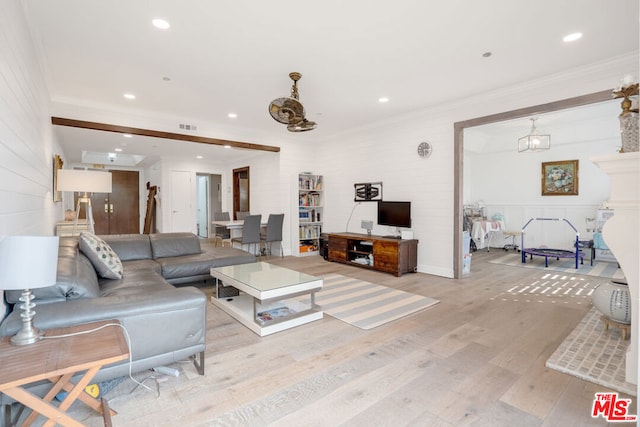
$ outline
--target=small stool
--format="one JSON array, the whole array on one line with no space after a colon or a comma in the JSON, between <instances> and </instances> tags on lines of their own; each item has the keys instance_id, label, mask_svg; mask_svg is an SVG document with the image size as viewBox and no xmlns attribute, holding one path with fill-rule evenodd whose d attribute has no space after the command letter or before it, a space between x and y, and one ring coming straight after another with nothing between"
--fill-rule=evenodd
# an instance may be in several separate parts
<instances>
[{"instance_id":1,"label":"small stool","mask_svg":"<svg viewBox=\"0 0 640 427\"><path fill-rule=\"evenodd\" d=\"M630 335L630 329L631 325L618 322L609 318L602 314L601 319L605 325L605 331L609 330L609 326L615 327L621 330L621 336L623 340L627 340L628 334Z\"/></svg>"}]
</instances>

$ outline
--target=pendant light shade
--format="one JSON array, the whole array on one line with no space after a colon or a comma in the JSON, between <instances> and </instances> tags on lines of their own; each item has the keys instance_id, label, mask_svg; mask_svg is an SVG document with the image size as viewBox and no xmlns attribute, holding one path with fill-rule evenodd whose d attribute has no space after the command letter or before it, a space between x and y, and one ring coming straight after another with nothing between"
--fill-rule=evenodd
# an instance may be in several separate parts
<instances>
[{"instance_id":1,"label":"pendant light shade","mask_svg":"<svg viewBox=\"0 0 640 427\"><path fill-rule=\"evenodd\" d=\"M536 118L532 118L532 127L529 135L527 135L518 139L518 152L534 152L548 150L550 149L550 135L546 134L539 134L536 129L535 124Z\"/></svg>"}]
</instances>

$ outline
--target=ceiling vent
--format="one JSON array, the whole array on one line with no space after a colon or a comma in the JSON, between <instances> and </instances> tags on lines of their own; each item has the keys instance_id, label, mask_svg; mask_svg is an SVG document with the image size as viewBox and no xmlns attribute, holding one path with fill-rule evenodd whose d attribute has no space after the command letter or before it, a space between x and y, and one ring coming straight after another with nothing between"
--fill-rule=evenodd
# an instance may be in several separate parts
<instances>
[{"instance_id":1,"label":"ceiling vent","mask_svg":"<svg viewBox=\"0 0 640 427\"><path fill-rule=\"evenodd\" d=\"M182 130L192 131L196 131L197 129L196 125L179 123L179 128Z\"/></svg>"}]
</instances>

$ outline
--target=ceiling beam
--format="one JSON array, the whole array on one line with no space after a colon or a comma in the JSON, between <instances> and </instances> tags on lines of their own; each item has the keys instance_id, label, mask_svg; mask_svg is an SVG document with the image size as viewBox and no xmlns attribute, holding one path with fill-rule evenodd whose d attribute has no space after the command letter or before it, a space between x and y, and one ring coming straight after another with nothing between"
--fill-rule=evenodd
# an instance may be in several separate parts
<instances>
[{"instance_id":1,"label":"ceiling beam","mask_svg":"<svg viewBox=\"0 0 640 427\"><path fill-rule=\"evenodd\" d=\"M86 121L57 117L52 117L51 121L53 125L57 125L110 132L145 136L206 144L213 145L223 146L227 145L236 148L273 152L280 152L280 147L236 141L225 140L221 139L199 136L160 131L130 127L103 123Z\"/></svg>"}]
</instances>

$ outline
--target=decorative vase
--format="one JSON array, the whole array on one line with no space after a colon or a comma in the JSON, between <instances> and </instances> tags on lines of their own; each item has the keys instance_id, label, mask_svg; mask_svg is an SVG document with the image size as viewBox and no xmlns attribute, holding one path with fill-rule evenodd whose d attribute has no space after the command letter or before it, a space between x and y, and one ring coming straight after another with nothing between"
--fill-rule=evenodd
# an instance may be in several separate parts
<instances>
[{"instance_id":1,"label":"decorative vase","mask_svg":"<svg viewBox=\"0 0 640 427\"><path fill-rule=\"evenodd\" d=\"M621 152L638 152L640 140L639 135L639 114L637 101L634 109L634 102L631 98L639 95L639 83L633 83L633 77L629 75L623 79L623 85L613 91L614 98L624 98L621 104L622 110L619 116L622 143Z\"/></svg>"},{"instance_id":2,"label":"decorative vase","mask_svg":"<svg viewBox=\"0 0 640 427\"><path fill-rule=\"evenodd\" d=\"M602 283L596 288L592 295L592 300L593 304L599 311L612 320L626 324L631 324L631 308L630 295L627 283L619 281L611 281Z\"/></svg>"},{"instance_id":3,"label":"decorative vase","mask_svg":"<svg viewBox=\"0 0 640 427\"><path fill-rule=\"evenodd\" d=\"M639 151L640 136L639 135L639 114L636 112L629 112L619 117L621 130L622 148L622 152L635 152Z\"/></svg>"}]
</instances>

